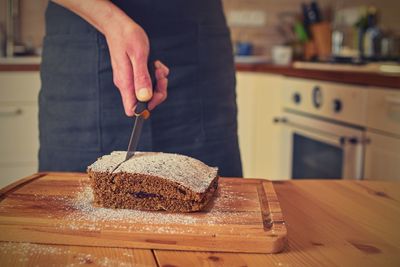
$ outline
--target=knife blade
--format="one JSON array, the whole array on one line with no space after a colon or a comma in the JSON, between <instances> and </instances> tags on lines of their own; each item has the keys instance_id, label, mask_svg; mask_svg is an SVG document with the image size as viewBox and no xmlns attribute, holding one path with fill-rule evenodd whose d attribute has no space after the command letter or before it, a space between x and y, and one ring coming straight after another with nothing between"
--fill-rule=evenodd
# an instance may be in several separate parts
<instances>
[{"instance_id":1,"label":"knife blade","mask_svg":"<svg viewBox=\"0 0 400 267\"><path fill-rule=\"evenodd\" d=\"M135 120L133 128L129 142L125 159L125 161L129 160L135 154L139 141L141 134L144 121L150 117L150 112L148 109L148 102L146 102L138 101L138 102L135 109ZM152 83L153 89L156 85L155 73L154 66L154 62L153 62L149 60L148 67L150 76Z\"/></svg>"},{"instance_id":2,"label":"knife blade","mask_svg":"<svg viewBox=\"0 0 400 267\"><path fill-rule=\"evenodd\" d=\"M127 152L126 156L125 161L129 160L135 153L140 137L143 125L145 118L144 120L143 116L136 116L133 128L128 146Z\"/></svg>"}]
</instances>

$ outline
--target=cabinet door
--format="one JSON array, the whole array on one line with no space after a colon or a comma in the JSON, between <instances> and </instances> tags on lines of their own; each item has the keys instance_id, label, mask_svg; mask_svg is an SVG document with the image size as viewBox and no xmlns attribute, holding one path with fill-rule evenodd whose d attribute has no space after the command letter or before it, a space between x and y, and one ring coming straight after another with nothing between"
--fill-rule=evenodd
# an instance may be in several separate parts
<instances>
[{"instance_id":1,"label":"cabinet door","mask_svg":"<svg viewBox=\"0 0 400 267\"><path fill-rule=\"evenodd\" d=\"M237 75L237 92L239 139L244 173L244 177L250 178L281 179L280 156L280 145L282 138L280 126L273 123L273 118L279 116L281 109L281 99L280 95L282 78L281 76L246 72L239 72Z\"/></svg>"},{"instance_id":2,"label":"cabinet door","mask_svg":"<svg viewBox=\"0 0 400 267\"><path fill-rule=\"evenodd\" d=\"M384 180L396 180L400 181L400 138L397 138L376 133L368 131L367 134L367 138L371 141L366 147L366 153L364 169L364 175L365 179Z\"/></svg>"},{"instance_id":3,"label":"cabinet door","mask_svg":"<svg viewBox=\"0 0 400 267\"><path fill-rule=\"evenodd\" d=\"M2 128L0 132L0 163L4 164L8 163L12 164L17 163L36 162L39 144L38 139L38 107L33 104L28 105L19 103L14 105L0 105L0 124Z\"/></svg>"},{"instance_id":4,"label":"cabinet door","mask_svg":"<svg viewBox=\"0 0 400 267\"><path fill-rule=\"evenodd\" d=\"M400 135L400 91L398 90L380 88L378 89L368 89L368 94L367 124L368 128L375 129L393 134Z\"/></svg>"},{"instance_id":5,"label":"cabinet door","mask_svg":"<svg viewBox=\"0 0 400 267\"><path fill-rule=\"evenodd\" d=\"M241 155L243 171L243 177L250 177L253 175L254 155L255 126L256 120L254 119L255 107L255 97L254 80L256 79L252 73L242 73L238 72L236 76L237 82L236 90L237 94L238 118L238 131L239 143Z\"/></svg>"},{"instance_id":6,"label":"cabinet door","mask_svg":"<svg viewBox=\"0 0 400 267\"><path fill-rule=\"evenodd\" d=\"M32 72L0 72L0 123L1 127L0 134L0 187L1 187L16 180L29 175L37 171L38 163L37 157L39 144L38 135L38 107L37 100L40 87L40 77L38 71Z\"/></svg>"},{"instance_id":7,"label":"cabinet door","mask_svg":"<svg viewBox=\"0 0 400 267\"><path fill-rule=\"evenodd\" d=\"M39 72L35 71L29 71L25 72L21 71L14 72L0 72L0 103L5 102L12 103L19 102L28 102L37 103L38 94L40 87L40 77Z\"/></svg>"}]
</instances>

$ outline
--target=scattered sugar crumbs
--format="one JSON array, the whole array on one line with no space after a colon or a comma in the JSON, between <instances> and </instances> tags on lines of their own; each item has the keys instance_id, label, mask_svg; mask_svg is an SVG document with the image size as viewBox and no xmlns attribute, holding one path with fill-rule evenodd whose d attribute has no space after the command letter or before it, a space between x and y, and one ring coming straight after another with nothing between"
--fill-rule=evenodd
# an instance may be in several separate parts
<instances>
[{"instance_id":1,"label":"scattered sugar crumbs","mask_svg":"<svg viewBox=\"0 0 400 267\"><path fill-rule=\"evenodd\" d=\"M0 243L0 259L6 264L8 259L10 264L25 265L29 263L30 266L35 266L31 260L34 258L45 257L46 261L46 266L62 266L71 267L92 264L96 266L119 266L123 267L128 266L138 266L134 261L134 257L131 251L123 249L122 257L115 259L104 256L100 256L74 251L65 246L58 246L37 244L22 242L24 243L10 242ZM17 258L17 261L10 262L13 258ZM68 264L64 262L68 260L68 261L74 261ZM51 263L53 258L56 263ZM43 265L38 263L37 266Z\"/></svg>"},{"instance_id":2,"label":"scattered sugar crumbs","mask_svg":"<svg viewBox=\"0 0 400 267\"><path fill-rule=\"evenodd\" d=\"M102 230L115 230L127 232L143 232L167 234L191 233L198 234L210 234L209 232L199 233L198 225L219 225L226 222L227 218L227 214L223 207L232 207L232 203L242 202L248 200L246 197L232 192L232 188L228 186L220 186L212 207L207 213L174 213L132 210L128 209L116 209L100 207L93 205L93 191L89 184L85 181L81 181L73 195L67 196L46 196L36 195L35 199L52 203L60 209L59 215L47 214L48 218L54 219L54 227L68 231L80 230L98 232ZM229 216L239 216L244 219L249 214L238 211L236 213L232 208L229 212ZM229 231L228 224L224 231Z\"/></svg>"}]
</instances>

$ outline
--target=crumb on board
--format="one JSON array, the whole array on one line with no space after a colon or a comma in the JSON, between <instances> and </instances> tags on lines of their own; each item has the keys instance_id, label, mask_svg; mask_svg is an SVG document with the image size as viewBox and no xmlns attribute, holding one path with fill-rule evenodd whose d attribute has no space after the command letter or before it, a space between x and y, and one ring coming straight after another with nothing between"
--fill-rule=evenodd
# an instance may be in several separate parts
<instances>
[{"instance_id":1,"label":"crumb on board","mask_svg":"<svg viewBox=\"0 0 400 267\"><path fill-rule=\"evenodd\" d=\"M93 191L91 187L83 183L73 198L65 199L66 203L63 208L68 212L64 218L56 223L56 227L68 230L78 230L99 231L103 229L107 229L120 230L130 232L147 232L164 234L191 233L199 233L197 227L199 224L212 225L219 225L225 221L228 214L221 207L229 206L231 202L247 200L243 196L224 193L224 188L219 188L219 195L215 199L214 207L205 212L200 213L170 213L162 211L156 212L125 209L116 209L100 207L93 205ZM228 216L235 216L236 212L231 210ZM246 215L240 212L244 220ZM230 225L226 225L227 230ZM227 186L226 190L230 190ZM205 232L203 234L211 234Z\"/></svg>"},{"instance_id":2,"label":"crumb on board","mask_svg":"<svg viewBox=\"0 0 400 267\"><path fill-rule=\"evenodd\" d=\"M94 255L91 253L86 253L80 252L67 246L57 245L48 245L23 242L0 242L0 263L10 266L15 265L44 266L62 266L71 267L92 264L95 266L120 266L122 267L136 265L132 250L128 249L118 249L123 251L118 258L112 258L100 255ZM46 260L44 262L40 260Z\"/></svg>"}]
</instances>

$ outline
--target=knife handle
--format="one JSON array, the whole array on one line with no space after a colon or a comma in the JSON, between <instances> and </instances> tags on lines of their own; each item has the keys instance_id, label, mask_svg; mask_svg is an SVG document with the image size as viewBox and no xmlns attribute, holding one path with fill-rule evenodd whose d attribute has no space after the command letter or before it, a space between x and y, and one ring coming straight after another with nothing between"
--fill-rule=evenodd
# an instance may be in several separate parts
<instances>
[{"instance_id":1,"label":"knife handle","mask_svg":"<svg viewBox=\"0 0 400 267\"><path fill-rule=\"evenodd\" d=\"M138 101L135 110L135 116L142 116L146 119L150 116L150 112L148 109L148 101L144 102L142 101ZM149 73L151 80L153 89L156 85L156 82L154 61L149 60L148 63L148 67Z\"/></svg>"}]
</instances>

